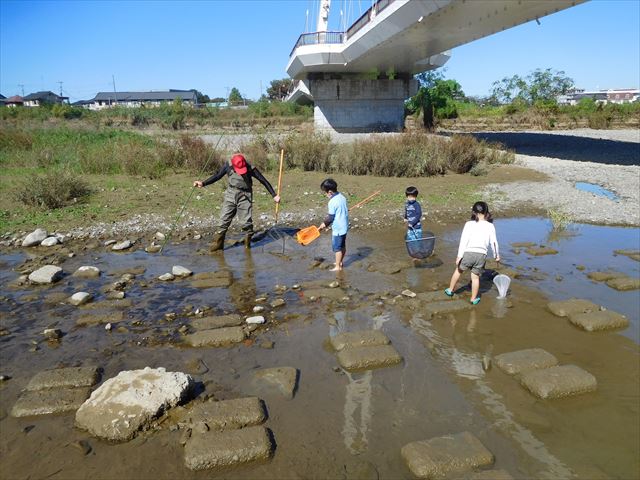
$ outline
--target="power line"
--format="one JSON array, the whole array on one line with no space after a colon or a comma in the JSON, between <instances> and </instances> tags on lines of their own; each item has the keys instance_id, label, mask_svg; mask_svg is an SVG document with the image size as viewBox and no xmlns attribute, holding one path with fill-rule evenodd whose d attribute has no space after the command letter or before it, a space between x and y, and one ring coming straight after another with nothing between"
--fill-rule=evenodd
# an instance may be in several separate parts
<instances>
[{"instance_id":1,"label":"power line","mask_svg":"<svg viewBox=\"0 0 640 480\"><path fill-rule=\"evenodd\" d=\"M18 87L20 87L22 92L22 96L24 97L25 96L24 91L24 84L18 84Z\"/></svg>"}]
</instances>

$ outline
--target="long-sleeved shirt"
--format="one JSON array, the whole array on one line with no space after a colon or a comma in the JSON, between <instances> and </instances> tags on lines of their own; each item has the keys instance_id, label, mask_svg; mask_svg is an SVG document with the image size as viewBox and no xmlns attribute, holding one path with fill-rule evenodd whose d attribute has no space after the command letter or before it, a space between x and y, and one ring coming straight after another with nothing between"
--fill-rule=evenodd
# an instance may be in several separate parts
<instances>
[{"instance_id":1,"label":"long-sleeved shirt","mask_svg":"<svg viewBox=\"0 0 640 480\"><path fill-rule=\"evenodd\" d=\"M466 222L460 240L457 257L461 258L465 252L473 252L487 255L489 246L490 247L496 259L499 255L499 248L494 225L487 221L483 220L477 221L471 220Z\"/></svg>"},{"instance_id":2,"label":"long-sleeved shirt","mask_svg":"<svg viewBox=\"0 0 640 480\"><path fill-rule=\"evenodd\" d=\"M404 218L407 220L408 226L414 229L421 229L421 224L422 212L420 203L415 200L408 200L405 205L405 209Z\"/></svg>"},{"instance_id":3,"label":"long-sleeved shirt","mask_svg":"<svg viewBox=\"0 0 640 480\"><path fill-rule=\"evenodd\" d=\"M257 168L253 167L247 163L247 167L248 169L246 174L242 176L250 191L252 188L252 177L255 177L267 190L272 197L276 197L276 193L271 185ZM207 186L216 182L229 173L229 169L234 168L228 164L230 163L225 163L225 165L215 174L203 181L203 186Z\"/></svg>"}]
</instances>

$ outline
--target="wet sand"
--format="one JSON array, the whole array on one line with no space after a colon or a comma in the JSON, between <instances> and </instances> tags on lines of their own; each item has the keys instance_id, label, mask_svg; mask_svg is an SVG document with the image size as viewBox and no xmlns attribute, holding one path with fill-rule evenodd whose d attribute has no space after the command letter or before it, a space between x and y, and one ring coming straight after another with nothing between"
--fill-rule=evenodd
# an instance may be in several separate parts
<instances>
[{"instance_id":1,"label":"wet sand","mask_svg":"<svg viewBox=\"0 0 640 480\"><path fill-rule=\"evenodd\" d=\"M0 326L10 334L0 337L0 373L13 378L0 384L0 476L12 478L411 478L400 456L400 448L409 442L466 430L473 432L496 457L496 468L503 468L516 478L635 478L640 467L639 292L619 292L587 279L586 272L610 268L637 277L640 263L626 257L613 255L613 249L639 248L639 229L578 226L571 237L549 238L549 223L538 219L496 221L504 262L524 275L511 283L510 308L502 311L490 282L483 283L483 299L478 308L429 320L406 298L395 298L406 287L418 293L444 287L450 276L459 228L439 228L436 256L418 268L407 258L400 229L349 234L347 264L336 299L311 300L305 293L327 285L337 276L321 268L309 268L316 256L331 258L328 236L303 249L290 239L283 241L265 241L248 253L236 246L214 257L197 253L203 241L170 245L162 256L137 252L118 254L99 247L66 260L61 266L69 273L81 265L95 265L105 272L98 280L83 280L67 277L53 287L7 288L28 253L17 251L0 254L3 303L0 307ZM7 415L23 387L41 369L82 364L102 366L105 380L124 370L148 366L189 373L204 387L199 397L232 398L256 393L251 379L258 368L291 366L300 370L298 392L293 400L263 395L277 446L273 460L265 464L216 473L188 471L184 466L180 435L170 414L158 427L125 444L111 445L74 428L72 415L14 418ZM598 392L557 400L538 400L498 369L482 370L482 356L535 347L545 348L563 364L576 364L598 378ZM185 314L207 305L215 313L250 313L257 295L286 299L286 306L267 310L267 324L253 333L254 342L226 348L184 348L178 328L196 318ZM381 329L404 358L402 365L361 373L349 373L340 369L326 342L331 333L364 329ZM587 333L546 311L547 300L584 297L627 315L632 325L624 331ZM133 301L120 324L128 331L105 331L103 326L76 327L77 317L96 310L102 298L100 289L136 265L146 268L125 292ZM197 272L225 269L233 273L230 288L195 289L186 280L164 283L154 279L179 264ZM72 293L80 288L97 294L94 303L84 307L45 304L42 299L54 292ZM560 254L535 258L513 251L509 244L519 240L553 245ZM44 342L41 331L52 324L66 333L59 343ZM403 270L391 276L374 270L400 260ZM275 294L274 285L302 284L301 290ZM84 438L93 450L86 457L71 443ZM273 350L259 347L263 341L274 341ZM179 313L175 321L164 318L170 311Z\"/></svg>"}]
</instances>

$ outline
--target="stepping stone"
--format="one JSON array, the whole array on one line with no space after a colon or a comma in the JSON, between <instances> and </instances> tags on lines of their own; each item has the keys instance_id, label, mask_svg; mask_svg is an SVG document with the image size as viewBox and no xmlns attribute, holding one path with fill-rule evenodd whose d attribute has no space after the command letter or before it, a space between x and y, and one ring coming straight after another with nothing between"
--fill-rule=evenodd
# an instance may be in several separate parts
<instances>
[{"instance_id":1,"label":"stepping stone","mask_svg":"<svg viewBox=\"0 0 640 480\"><path fill-rule=\"evenodd\" d=\"M520 378L521 384L537 397L543 399L559 398L594 391L598 388L596 379L593 375L577 366L571 365L563 365L524 373Z\"/></svg>"},{"instance_id":2,"label":"stepping stone","mask_svg":"<svg viewBox=\"0 0 640 480\"><path fill-rule=\"evenodd\" d=\"M474 435L468 432L454 434L410 443L401 448L401 454L412 473L417 477L423 479L439 478L454 472L464 472L480 467L492 465L494 461L494 456Z\"/></svg>"},{"instance_id":3,"label":"stepping stone","mask_svg":"<svg viewBox=\"0 0 640 480\"><path fill-rule=\"evenodd\" d=\"M87 278L87 279L99 277L101 272L97 267L91 266L81 266L74 272L72 276L80 278Z\"/></svg>"},{"instance_id":4,"label":"stepping stone","mask_svg":"<svg viewBox=\"0 0 640 480\"><path fill-rule=\"evenodd\" d=\"M423 313L426 319L436 316L468 310L472 308L470 302L460 299L456 300L446 300L430 303L424 306Z\"/></svg>"},{"instance_id":5,"label":"stepping stone","mask_svg":"<svg viewBox=\"0 0 640 480\"><path fill-rule=\"evenodd\" d=\"M126 441L134 437L139 430L147 427L154 418L184 400L191 394L193 383L191 376L180 372L168 372L163 368L152 369L148 367L140 370L122 371L117 376L105 381L77 411L75 421L77 426L100 438L115 441Z\"/></svg>"},{"instance_id":6,"label":"stepping stone","mask_svg":"<svg viewBox=\"0 0 640 480\"><path fill-rule=\"evenodd\" d=\"M589 332L595 331L606 330L621 328L625 328L629 325L629 321L624 315L608 310L574 314L569 316L569 321L573 324Z\"/></svg>"},{"instance_id":7,"label":"stepping stone","mask_svg":"<svg viewBox=\"0 0 640 480\"><path fill-rule=\"evenodd\" d=\"M392 345L379 345L377 346L367 346L351 348L346 348L337 353L337 357L341 366L347 370L367 370L371 369L391 366L402 362L402 358Z\"/></svg>"},{"instance_id":8,"label":"stepping stone","mask_svg":"<svg viewBox=\"0 0 640 480\"><path fill-rule=\"evenodd\" d=\"M587 273L587 277L592 280L598 282L606 281L617 277L624 276L624 274L619 272L604 272L597 271L593 272Z\"/></svg>"},{"instance_id":9,"label":"stepping stone","mask_svg":"<svg viewBox=\"0 0 640 480\"><path fill-rule=\"evenodd\" d=\"M298 376L298 369L291 367L275 367L260 370L255 373L254 378L254 382L259 386L271 391L274 391L288 399L293 399L296 388Z\"/></svg>"},{"instance_id":10,"label":"stepping stone","mask_svg":"<svg viewBox=\"0 0 640 480\"><path fill-rule=\"evenodd\" d=\"M553 255L558 253L558 251L552 248L543 246L537 247L531 246L533 247L529 247L525 250L529 255L538 256L549 255Z\"/></svg>"},{"instance_id":11,"label":"stepping stone","mask_svg":"<svg viewBox=\"0 0 640 480\"><path fill-rule=\"evenodd\" d=\"M494 357L494 360L497 366L506 373L512 375L522 373L528 371L549 368L558 364L557 358L545 350L538 348L534 348L501 354Z\"/></svg>"},{"instance_id":12,"label":"stepping stone","mask_svg":"<svg viewBox=\"0 0 640 480\"><path fill-rule=\"evenodd\" d=\"M248 397L221 401L210 401L196 405L185 414L188 416L188 425L192 428L200 423L205 423L210 429L221 430L235 429L262 424L267 418L266 411L263 403L258 397Z\"/></svg>"},{"instance_id":13,"label":"stepping stone","mask_svg":"<svg viewBox=\"0 0 640 480\"><path fill-rule=\"evenodd\" d=\"M222 271L224 272L201 272L192 276L191 286L195 288L205 289L208 288L215 288L230 287L232 280L231 273Z\"/></svg>"},{"instance_id":14,"label":"stepping stone","mask_svg":"<svg viewBox=\"0 0 640 480\"><path fill-rule=\"evenodd\" d=\"M11 412L12 417L19 417L63 413L77 410L87 399L91 392L91 388L55 388L51 389L36 390L32 391L28 390L22 393L18 400L14 405Z\"/></svg>"},{"instance_id":15,"label":"stepping stone","mask_svg":"<svg viewBox=\"0 0 640 480\"><path fill-rule=\"evenodd\" d=\"M634 260L639 261L640 261L640 250L626 250L622 249L624 250L614 250L614 254L627 256L628 257Z\"/></svg>"},{"instance_id":16,"label":"stepping stone","mask_svg":"<svg viewBox=\"0 0 640 480\"><path fill-rule=\"evenodd\" d=\"M186 467L192 470L214 469L225 467L232 467L254 462L268 460L271 456L274 448L268 430L261 426L221 432L215 432L211 431L191 436L185 445L184 456Z\"/></svg>"},{"instance_id":17,"label":"stepping stone","mask_svg":"<svg viewBox=\"0 0 640 480\"><path fill-rule=\"evenodd\" d=\"M245 331L240 327L227 327L208 330L202 330L186 336L185 335L184 342L194 347L210 346L217 347L242 342L246 336Z\"/></svg>"},{"instance_id":18,"label":"stepping stone","mask_svg":"<svg viewBox=\"0 0 640 480\"><path fill-rule=\"evenodd\" d=\"M119 312L103 313L95 313L83 315L77 318L76 325L81 326L86 326L111 323L116 323L120 322L124 320L124 312L118 311Z\"/></svg>"},{"instance_id":19,"label":"stepping stone","mask_svg":"<svg viewBox=\"0 0 640 480\"><path fill-rule=\"evenodd\" d=\"M83 387L90 387L96 384L99 379L99 370L95 367L71 367L42 371L35 375L27 385L26 389L32 391L53 388L63 388L68 387L72 388Z\"/></svg>"},{"instance_id":20,"label":"stepping stone","mask_svg":"<svg viewBox=\"0 0 640 480\"><path fill-rule=\"evenodd\" d=\"M33 272L28 276L29 281L36 284L48 284L53 283L59 280L63 275L63 271L60 267L53 265L46 265Z\"/></svg>"},{"instance_id":21,"label":"stepping stone","mask_svg":"<svg viewBox=\"0 0 640 480\"><path fill-rule=\"evenodd\" d=\"M244 323L243 319L240 315L235 314L215 316L197 318L190 323L196 330L204 330L221 328L226 327L239 326Z\"/></svg>"},{"instance_id":22,"label":"stepping stone","mask_svg":"<svg viewBox=\"0 0 640 480\"><path fill-rule=\"evenodd\" d=\"M599 310L600 306L593 303L587 300L573 298L568 300L549 302L546 307L555 315L561 317L567 317L573 314L590 312Z\"/></svg>"},{"instance_id":23,"label":"stepping stone","mask_svg":"<svg viewBox=\"0 0 640 480\"><path fill-rule=\"evenodd\" d=\"M506 470L501 469L497 470L487 470L474 473L470 476L470 480L513 480L513 478Z\"/></svg>"},{"instance_id":24,"label":"stepping stone","mask_svg":"<svg viewBox=\"0 0 640 480\"><path fill-rule=\"evenodd\" d=\"M345 348L380 345L386 345L391 343L387 336L379 330L363 330L365 331L346 332L330 337L330 342L335 351L340 351Z\"/></svg>"},{"instance_id":25,"label":"stepping stone","mask_svg":"<svg viewBox=\"0 0 640 480\"><path fill-rule=\"evenodd\" d=\"M607 286L617 290L622 291L636 290L640 289L640 278L636 278L628 276L621 276L619 277L613 278L606 281Z\"/></svg>"}]
</instances>

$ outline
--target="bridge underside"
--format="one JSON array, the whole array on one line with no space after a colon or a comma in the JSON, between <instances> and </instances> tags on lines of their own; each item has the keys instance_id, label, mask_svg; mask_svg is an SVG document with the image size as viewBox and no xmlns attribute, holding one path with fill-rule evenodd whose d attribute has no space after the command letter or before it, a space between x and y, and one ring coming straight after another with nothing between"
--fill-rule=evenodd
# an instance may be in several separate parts
<instances>
[{"instance_id":1,"label":"bridge underside","mask_svg":"<svg viewBox=\"0 0 640 480\"><path fill-rule=\"evenodd\" d=\"M443 66L450 57L449 49L581 3L586 0L376 0L373 7L345 32L319 32L301 35L291 55L287 69L290 76L300 82L288 99L303 103L314 102L316 128L340 131L397 131L403 122L398 120L401 111L404 118L404 101L416 92L417 85L409 79L415 74Z\"/></svg>"}]
</instances>

